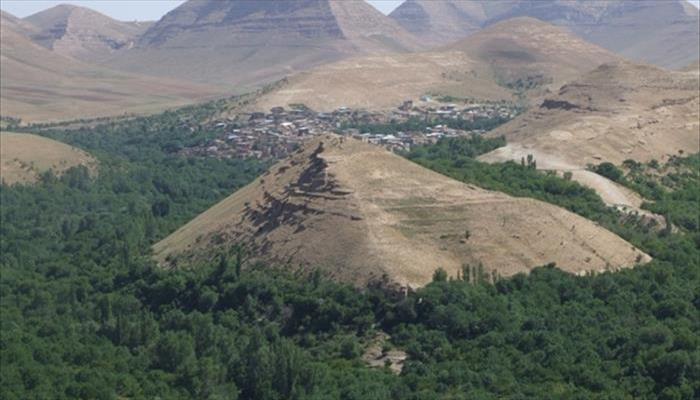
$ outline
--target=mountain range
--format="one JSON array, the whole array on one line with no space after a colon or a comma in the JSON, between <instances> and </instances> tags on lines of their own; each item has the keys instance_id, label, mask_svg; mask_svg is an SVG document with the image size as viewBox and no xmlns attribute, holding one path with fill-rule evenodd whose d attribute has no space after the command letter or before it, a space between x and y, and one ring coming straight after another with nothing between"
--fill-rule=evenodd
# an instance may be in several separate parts
<instances>
[{"instance_id":1,"label":"mountain range","mask_svg":"<svg viewBox=\"0 0 700 400\"><path fill-rule=\"evenodd\" d=\"M0 21L1 50L0 65L0 115L20 117L26 121L49 121L117 115L128 113L145 113L207 99L217 92L212 88L204 85L115 71L93 64L84 62L48 49L34 42L31 36L40 31L30 23L3 12Z\"/></svg>"},{"instance_id":2,"label":"mountain range","mask_svg":"<svg viewBox=\"0 0 700 400\"><path fill-rule=\"evenodd\" d=\"M479 0L407 0L389 15L394 20L428 44L436 45L447 44L502 20L518 17L527 16L564 27L584 39L633 60L650 63L669 68L680 68L700 58L700 26L698 9L684 0L604 0L600 1L578 0L507 0L501 1Z\"/></svg>"},{"instance_id":3,"label":"mountain range","mask_svg":"<svg viewBox=\"0 0 700 400\"><path fill-rule=\"evenodd\" d=\"M146 31L132 48L109 60L107 64L114 67L140 73L148 73L154 65L161 66L157 72L161 75L234 87L268 82L307 68L355 55L413 51L419 49L414 38L396 23L363 1L318 0L270 1L235 0L231 1L204 0L188 2L170 12Z\"/></svg>"},{"instance_id":4,"label":"mountain range","mask_svg":"<svg viewBox=\"0 0 700 400\"><path fill-rule=\"evenodd\" d=\"M289 76L278 96L268 99L290 102L306 98L316 107L351 105L364 107L391 106L406 98L431 93L490 99L512 99L513 93L527 89L527 97L557 90L560 84L620 56L670 67L684 67L698 60L698 11L684 1L552 1L510 0L506 1L408 0L387 17L363 1L315 0L271 1L239 0L190 0L171 11L155 23L120 22L86 8L63 5L20 19L3 12L3 115L19 116L29 120L117 115L125 112L152 111L209 97L244 93ZM340 87L347 93L346 99L340 98ZM544 22L560 26L559 31ZM272 105L267 99L259 104Z\"/></svg>"}]
</instances>

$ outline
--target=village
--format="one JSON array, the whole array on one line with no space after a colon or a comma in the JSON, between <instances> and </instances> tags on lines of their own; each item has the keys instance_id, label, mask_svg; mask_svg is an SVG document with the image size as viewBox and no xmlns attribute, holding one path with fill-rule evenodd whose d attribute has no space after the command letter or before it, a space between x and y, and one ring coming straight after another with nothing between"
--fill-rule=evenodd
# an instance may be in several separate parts
<instances>
[{"instance_id":1,"label":"village","mask_svg":"<svg viewBox=\"0 0 700 400\"><path fill-rule=\"evenodd\" d=\"M279 159L285 157L298 148L299 144L311 137L324 133L332 132L384 147L395 152L409 151L414 146L434 143L443 138L480 134L515 117L521 111L515 104L503 102L486 102L457 104L438 101L424 95L419 101L407 100L391 111L373 112L342 107L327 113L314 111L302 105L292 105L288 108L274 107L268 113L256 112L241 114L224 119L217 119L199 127L193 133L209 133L212 138L196 146L186 148L181 151L184 155L229 158Z\"/></svg>"}]
</instances>

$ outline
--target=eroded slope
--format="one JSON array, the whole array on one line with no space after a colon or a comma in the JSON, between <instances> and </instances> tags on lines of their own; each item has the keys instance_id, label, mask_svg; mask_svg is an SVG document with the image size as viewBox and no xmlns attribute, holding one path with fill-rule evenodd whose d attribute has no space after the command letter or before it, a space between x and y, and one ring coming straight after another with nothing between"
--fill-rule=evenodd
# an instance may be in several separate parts
<instances>
[{"instance_id":1,"label":"eroded slope","mask_svg":"<svg viewBox=\"0 0 700 400\"><path fill-rule=\"evenodd\" d=\"M593 223L558 207L530 199L515 198L452 180L372 145L328 135L312 141L292 157L275 165L268 173L199 216L153 247L156 257L163 265L180 266L196 261L208 260L240 243L264 261L308 270L317 267L339 280L360 284L385 280L403 285L419 286L429 282L435 269L442 267L454 276L463 264L483 264L486 270L507 276L551 262L572 273L620 268L648 261L649 257L618 237Z\"/></svg>"}]
</instances>

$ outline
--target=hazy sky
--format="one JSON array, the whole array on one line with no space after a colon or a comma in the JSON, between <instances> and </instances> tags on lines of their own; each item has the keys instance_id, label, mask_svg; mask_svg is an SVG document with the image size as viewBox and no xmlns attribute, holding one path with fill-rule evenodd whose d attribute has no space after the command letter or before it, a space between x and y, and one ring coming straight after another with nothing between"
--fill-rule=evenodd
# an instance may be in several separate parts
<instances>
[{"instance_id":1,"label":"hazy sky","mask_svg":"<svg viewBox=\"0 0 700 400\"><path fill-rule=\"evenodd\" d=\"M24 17L59 4L68 3L91 8L119 20L157 20L163 15L186 0L0 0L0 8L18 17ZM366 0L386 15L403 2L403 0ZM700 7L700 0L687 0L699 7Z\"/></svg>"},{"instance_id":2,"label":"hazy sky","mask_svg":"<svg viewBox=\"0 0 700 400\"><path fill-rule=\"evenodd\" d=\"M116 19L125 21L138 20L157 20L166 13L184 2L184 0L0 0L0 8L18 17L24 17L57 5L66 3L88 7ZM384 13L389 13L404 0L369 0L367 1Z\"/></svg>"}]
</instances>

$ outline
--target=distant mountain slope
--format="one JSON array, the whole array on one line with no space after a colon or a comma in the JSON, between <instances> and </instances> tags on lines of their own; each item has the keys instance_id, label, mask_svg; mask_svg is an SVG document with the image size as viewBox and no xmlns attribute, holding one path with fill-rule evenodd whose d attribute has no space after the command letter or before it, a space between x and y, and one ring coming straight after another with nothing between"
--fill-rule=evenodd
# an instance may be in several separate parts
<instances>
[{"instance_id":1,"label":"distant mountain slope","mask_svg":"<svg viewBox=\"0 0 700 400\"><path fill-rule=\"evenodd\" d=\"M16 17L13 15L4 11L0 10L0 16L2 24L4 25L6 30L10 30L18 34L23 36L28 37L39 32L39 28L28 22Z\"/></svg>"},{"instance_id":2,"label":"distant mountain slope","mask_svg":"<svg viewBox=\"0 0 700 400\"><path fill-rule=\"evenodd\" d=\"M24 19L41 30L31 36L33 40L43 46L59 54L72 57L90 62L94 62L103 59L118 50L132 46L137 37L149 27L150 23L128 22L123 22L115 20L90 9L64 4L39 12Z\"/></svg>"},{"instance_id":3,"label":"distant mountain slope","mask_svg":"<svg viewBox=\"0 0 700 400\"><path fill-rule=\"evenodd\" d=\"M362 0L290 0L286 1L218 0L191 0L167 14L144 34L133 49L121 53L110 61L110 65L141 73L152 73L156 71L160 75L233 86L243 84L253 85L280 78L290 73L353 55L408 51L418 49L414 38L393 21Z\"/></svg>"},{"instance_id":4,"label":"distant mountain slope","mask_svg":"<svg viewBox=\"0 0 700 400\"><path fill-rule=\"evenodd\" d=\"M588 164L598 164L605 161L620 165L626 159L646 162L653 159L664 161L675 155L697 153L700 149L700 80L697 72L678 72L626 62L603 65L581 78L562 87L557 94L547 98L540 105L488 134L492 136L506 135L508 145L481 157L482 160L495 162L520 159L532 153L539 168L569 171L583 171ZM591 177L582 177L589 183Z\"/></svg>"},{"instance_id":5,"label":"distant mountain slope","mask_svg":"<svg viewBox=\"0 0 700 400\"><path fill-rule=\"evenodd\" d=\"M584 39L634 60L652 63L669 68L678 68L698 59L700 44L700 25L697 9L684 0L601 0L597 1L583 0L511 0L507 1L467 0L409 0L389 15L402 25L429 43L445 44L456 39L461 35L468 35L478 29L506 19L524 16L532 17L568 28Z\"/></svg>"},{"instance_id":6,"label":"distant mountain slope","mask_svg":"<svg viewBox=\"0 0 700 400\"><path fill-rule=\"evenodd\" d=\"M532 18L518 18L498 23L446 48L427 53L393 54L349 59L319 67L307 72L289 78L287 82L260 99L257 105L264 110L274 106L301 103L320 111L331 110L341 106L381 109L394 107L404 100L430 93L489 100L514 100L514 92L524 92L529 96L537 96L551 89L556 89L563 83L595 68L602 63L620 59L616 55L580 39L563 29Z\"/></svg>"},{"instance_id":7,"label":"distant mountain slope","mask_svg":"<svg viewBox=\"0 0 700 400\"><path fill-rule=\"evenodd\" d=\"M0 181L8 185L33 183L37 181L41 174L50 170L56 175L60 175L70 168L80 165L86 166L91 172L95 172L97 161L91 156L83 151L60 142L39 136L31 134L0 132Z\"/></svg>"},{"instance_id":8,"label":"distant mountain slope","mask_svg":"<svg viewBox=\"0 0 700 400\"><path fill-rule=\"evenodd\" d=\"M579 38L566 30L534 18L518 17L494 24L463 40L448 46L447 49L460 51L489 65L500 83L519 89L524 89L539 85L553 86L557 88L564 82L596 68L603 63L619 60L620 57L604 49Z\"/></svg>"},{"instance_id":9,"label":"distant mountain slope","mask_svg":"<svg viewBox=\"0 0 700 400\"><path fill-rule=\"evenodd\" d=\"M209 87L117 72L87 64L55 53L35 43L26 35L27 31L23 29L17 30L17 19L4 12L0 24L0 115L18 117L26 121L62 120L87 117L119 115L126 113L144 113L193 102L213 95L217 92Z\"/></svg>"},{"instance_id":10,"label":"distant mountain slope","mask_svg":"<svg viewBox=\"0 0 700 400\"><path fill-rule=\"evenodd\" d=\"M486 21L506 11L515 4L516 0L504 1L490 1L486 0L478 1L448 0L406 0L390 14L391 18L398 22L404 28L418 37L426 43L435 46L444 45L464 38L482 29Z\"/></svg>"},{"instance_id":11,"label":"distant mountain slope","mask_svg":"<svg viewBox=\"0 0 700 400\"><path fill-rule=\"evenodd\" d=\"M585 219L555 206L530 199L516 198L461 183L426 169L381 148L354 140L328 135L311 141L290 158L275 165L265 175L221 202L154 246L156 258L165 266L183 266L194 260L210 260L238 243L260 259L278 266L299 267L308 272L317 267L339 280L361 285L374 281L386 281L414 287L429 283L435 269L442 267L452 276L466 264L484 266L485 270L507 276L555 261L560 268L575 273L628 267L650 260L647 256L620 238Z\"/></svg>"}]
</instances>

